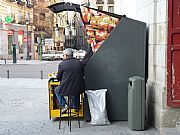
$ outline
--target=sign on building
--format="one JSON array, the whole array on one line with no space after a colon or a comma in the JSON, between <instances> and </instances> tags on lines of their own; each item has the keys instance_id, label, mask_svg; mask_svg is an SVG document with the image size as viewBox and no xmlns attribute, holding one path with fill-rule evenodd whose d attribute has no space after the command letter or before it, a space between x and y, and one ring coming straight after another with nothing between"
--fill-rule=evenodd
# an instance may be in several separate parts
<instances>
[{"instance_id":1,"label":"sign on building","mask_svg":"<svg viewBox=\"0 0 180 135\"><path fill-rule=\"evenodd\" d=\"M45 41L45 46L54 46L54 39L50 38L46 38Z\"/></svg>"}]
</instances>

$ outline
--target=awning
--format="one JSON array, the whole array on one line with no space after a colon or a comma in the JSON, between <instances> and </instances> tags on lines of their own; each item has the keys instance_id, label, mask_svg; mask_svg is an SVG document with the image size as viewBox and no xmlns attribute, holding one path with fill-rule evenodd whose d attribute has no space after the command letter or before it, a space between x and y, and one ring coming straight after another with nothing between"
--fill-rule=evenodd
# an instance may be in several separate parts
<instances>
[{"instance_id":1,"label":"awning","mask_svg":"<svg viewBox=\"0 0 180 135\"><path fill-rule=\"evenodd\" d=\"M79 4L77 4L66 2L60 2L49 6L48 7L52 12L57 13L64 11L75 11L81 13L81 9ZM84 7L100 12L102 12L104 14L114 17L119 18L119 19L123 16L121 15L120 15L112 13L105 11L104 11L97 9L85 6Z\"/></svg>"},{"instance_id":2,"label":"awning","mask_svg":"<svg viewBox=\"0 0 180 135\"><path fill-rule=\"evenodd\" d=\"M81 12L80 5L67 2L59 2L61 3L57 3L49 6L48 7L52 12L57 13L64 11L75 11L80 13Z\"/></svg>"}]
</instances>

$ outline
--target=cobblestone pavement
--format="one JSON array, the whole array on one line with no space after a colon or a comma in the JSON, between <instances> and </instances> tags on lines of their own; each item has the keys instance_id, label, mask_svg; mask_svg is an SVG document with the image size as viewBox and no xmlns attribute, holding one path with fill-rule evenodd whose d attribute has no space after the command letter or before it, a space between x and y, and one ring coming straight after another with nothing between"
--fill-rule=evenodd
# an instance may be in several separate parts
<instances>
[{"instance_id":1,"label":"cobblestone pavement","mask_svg":"<svg viewBox=\"0 0 180 135\"><path fill-rule=\"evenodd\" d=\"M81 121L81 128L78 128L78 122L73 120L72 125L72 132L69 132L69 128L67 125L67 121L63 121L61 130L58 129L58 121L49 120L48 111L48 92L47 85L48 79L20 79L22 78L14 79L16 78L10 79L0 78L0 131L0 135L58 135L56 134L65 135L70 135L68 134L75 135L159 135L159 133L153 128L143 131L133 131L129 129L126 122L114 122L107 126L90 126L87 122Z\"/></svg>"}]
</instances>

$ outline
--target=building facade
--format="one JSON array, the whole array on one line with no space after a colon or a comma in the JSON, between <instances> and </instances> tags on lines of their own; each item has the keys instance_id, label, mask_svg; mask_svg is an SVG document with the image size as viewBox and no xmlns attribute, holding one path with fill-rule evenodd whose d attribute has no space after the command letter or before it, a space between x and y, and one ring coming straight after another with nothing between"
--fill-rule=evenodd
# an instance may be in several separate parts
<instances>
[{"instance_id":1,"label":"building facade","mask_svg":"<svg viewBox=\"0 0 180 135\"><path fill-rule=\"evenodd\" d=\"M53 40L54 29L53 24L54 26L54 15L47 7L51 5L55 1L51 0L34 0L34 13L33 15L34 21L33 25L35 26L35 34L34 38L35 44L35 59L40 59L40 55L43 53L47 52L49 50L54 50L54 38ZM39 44L38 42L38 38L40 39Z\"/></svg>"},{"instance_id":2,"label":"building facade","mask_svg":"<svg viewBox=\"0 0 180 135\"><path fill-rule=\"evenodd\" d=\"M55 50L60 51L64 50L65 36L65 29L67 25L68 13L68 11L64 11L54 15L54 22L53 26L54 28L54 32L53 34ZM61 2L63 2L63 0L57 0L53 2L53 4Z\"/></svg>"},{"instance_id":3,"label":"building facade","mask_svg":"<svg viewBox=\"0 0 180 135\"><path fill-rule=\"evenodd\" d=\"M81 21L79 13L78 13L71 11L65 11L54 15L54 26L53 24L54 31L53 35L54 43L54 49L58 51L60 51L66 48L70 47L76 49L83 49L87 48L85 47L87 43L85 38L86 33L83 32L84 27L82 22ZM89 6L94 8L98 8L100 9L102 7L101 11L102 10L108 11L114 13L114 7L115 3L114 0L106 0L102 2L98 0L97 1L93 1L83 0L80 2L76 4L83 4L88 5L89 2ZM55 1L54 1L50 4L54 4L60 2L69 2L69 0L57 0Z\"/></svg>"},{"instance_id":4,"label":"building facade","mask_svg":"<svg viewBox=\"0 0 180 135\"><path fill-rule=\"evenodd\" d=\"M34 34L32 22L33 22L33 4L32 0L26 0L28 1L20 0L0 0L0 59L12 59L12 53L13 55L12 46L14 43L16 46L16 55L17 59L33 59L34 57Z\"/></svg>"},{"instance_id":5,"label":"building facade","mask_svg":"<svg viewBox=\"0 0 180 135\"><path fill-rule=\"evenodd\" d=\"M115 11L114 7L115 9L114 5L115 7L115 0L97 0L91 1L89 0L90 6L91 7L96 8L100 10L109 11L107 12L116 13L113 11ZM83 1L86 2L88 3L88 0Z\"/></svg>"},{"instance_id":6,"label":"building facade","mask_svg":"<svg viewBox=\"0 0 180 135\"><path fill-rule=\"evenodd\" d=\"M53 35L55 42L55 48L57 51L61 51L65 49L66 48L71 48L79 50L80 49L84 49L84 47L86 44L85 39L84 41L85 34L83 34L82 29L84 28L80 17L80 14L76 12L72 11L64 11L54 15L54 26L55 30ZM53 3L64 2L70 2L66 0L60 0Z\"/></svg>"}]
</instances>

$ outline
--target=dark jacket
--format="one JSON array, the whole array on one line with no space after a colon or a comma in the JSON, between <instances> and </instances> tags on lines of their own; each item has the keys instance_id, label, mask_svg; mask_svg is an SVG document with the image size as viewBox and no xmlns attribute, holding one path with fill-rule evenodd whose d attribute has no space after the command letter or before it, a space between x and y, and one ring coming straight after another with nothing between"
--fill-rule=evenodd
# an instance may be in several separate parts
<instances>
[{"instance_id":1,"label":"dark jacket","mask_svg":"<svg viewBox=\"0 0 180 135\"><path fill-rule=\"evenodd\" d=\"M60 85L58 86L60 91L60 94L65 96L70 95L75 96L79 95L79 94L84 92L85 88L84 74L84 70L82 62L72 57L65 60L64 60L59 64L57 78L60 81Z\"/></svg>"},{"instance_id":2,"label":"dark jacket","mask_svg":"<svg viewBox=\"0 0 180 135\"><path fill-rule=\"evenodd\" d=\"M88 45L88 48L87 53L84 57L82 61L83 67L85 68L90 59L93 54L93 52L91 46L92 45Z\"/></svg>"}]
</instances>

